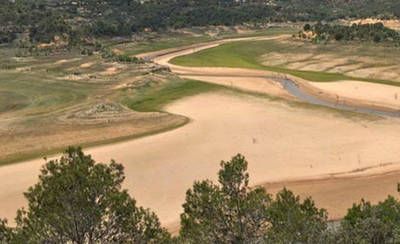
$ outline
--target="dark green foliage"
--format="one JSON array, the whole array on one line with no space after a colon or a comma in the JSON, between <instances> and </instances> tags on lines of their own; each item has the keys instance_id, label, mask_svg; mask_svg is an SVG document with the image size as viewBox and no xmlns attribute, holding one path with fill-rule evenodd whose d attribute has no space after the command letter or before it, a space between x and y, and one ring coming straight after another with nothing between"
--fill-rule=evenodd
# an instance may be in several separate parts
<instances>
[{"instance_id":1,"label":"dark green foliage","mask_svg":"<svg viewBox=\"0 0 400 244\"><path fill-rule=\"evenodd\" d=\"M169 240L169 234L163 229L154 213L137 206L135 200L131 198L125 190L121 190L121 184L125 178L122 165L116 163L112 161L110 165L98 164L88 155L84 155L80 148L69 148L59 160L51 160L42 168L38 183L24 194L28 201L28 208L19 210L16 220L17 226L11 242L20 243L115 243L158 243Z\"/></svg>"},{"instance_id":2,"label":"dark green foliage","mask_svg":"<svg viewBox=\"0 0 400 244\"><path fill-rule=\"evenodd\" d=\"M194 187L187 192L184 212L181 216L181 237L184 242L191 243L315 243L323 241L327 231L327 214L325 210L316 208L312 199L307 199L303 202L291 192L285 189L278 193L275 200L261 188L250 189L248 186L249 178L247 171L247 162L243 156L239 155L226 162L221 163L222 168L219 172L219 185L215 185L210 181L195 182Z\"/></svg>"},{"instance_id":3,"label":"dark green foliage","mask_svg":"<svg viewBox=\"0 0 400 244\"><path fill-rule=\"evenodd\" d=\"M35 25L31 27L30 34L30 39L34 42L47 43L51 42L56 35L61 36L65 35L69 37L73 35L72 31L72 27L66 22L63 16L54 14L55 13L51 13L44 18L39 19Z\"/></svg>"},{"instance_id":4,"label":"dark green foliage","mask_svg":"<svg viewBox=\"0 0 400 244\"><path fill-rule=\"evenodd\" d=\"M271 201L270 197L263 188L250 189L248 186L247 162L242 155L238 155L230 161L221 163L222 168L219 172L219 181L220 185L216 185L209 181L196 182L192 189L188 190L186 197L186 201L183 206L184 212L181 216L181 236L184 241L188 243L254 243L261 242L266 235L269 226L268 222L267 209Z\"/></svg>"},{"instance_id":5,"label":"dark green foliage","mask_svg":"<svg viewBox=\"0 0 400 244\"><path fill-rule=\"evenodd\" d=\"M127 55L126 54L122 54L120 55L116 55L114 58L115 61L125 63L138 63L142 62L141 60L136 57Z\"/></svg>"},{"instance_id":6,"label":"dark green foliage","mask_svg":"<svg viewBox=\"0 0 400 244\"><path fill-rule=\"evenodd\" d=\"M285 188L277 194L276 198L268 209L268 214L270 219L271 227L268 238L275 243L318 243L322 241L327 231L327 214L326 210L317 208L311 198L307 198L302 203L299 196L296 196L290 191Z\"/></svg>"},{"instance_id":7,"label":"dark green foliage","mask_svg":"<svg viewBox=\"0 0 400 244\"><path fill-rule=\"evenodd\" d=\"M7 243L11 241L12 231L7 225L7 221L6 220L0 219L0 243Z\"/></svg>"},{"instance_id":8,"label":"dark green foliage","mask_svg":"<svg viewBox=\"0 0 400 244\"><path fill-rule=\"evenodd\" d=\"M7 0L0 0L0 42L11 42L22 33L29 33L32 42L47 42L57 35L66 35L73 46L88 36L127 36L133 33L148 30L155 31L168 28L176 28L196 26L219 25L233 25L251 22L282 21L314 21L331 20L343 18L361 18L374 16L387 18L400 16L400 3L396 0L252 0L245 1L225 0L150 0L146 1L132 0L66 0L62 1L50 0L16 0L15 2Z\"/></svg>"},{"instance_id":9,"label":"dark green foliage","mask_svg":"<svg viewBox=\"0 0 400 244\"><path fill-rule=\"evenodd\" d=\"M350 26L339 25L335 25L323 24L319 23L310 27L310 31L311 29L316 35L314 39L317 40L323 40L327 41L331 40L342 41L358 41L381 42L387 42L400 43L400 33L386 27L382 23L370 24L354 24Z\"/></svg>"},{"instance_id":10,"label":"dark green foliage","mask_svg":"<svg viewBox=\"0 0 400 244\"><path fill-rule=\"evenodd\" d=\"M311 29L311 25L309 24L305 24L303 30L306 31L310 31Z\"/></svg>"},{"instance_id":11,"label":"dark green foliage","mask_svg":"<svg viewBox=\"0 0 400 244\"><path fill-rule=\"evenodd\" d=\"M400 202L393 197L389 196L386 200L375 205L363 200L358 204L354 204L342 221L339 234L341 242L348 243L372 243L376 244L383 243L400 243Z\"/></svg>"},{"instance_id":12,"label":"dark green foliage","mask_svg":"<svg viewBox=\"0 0 400 244\"><path fill-rule=\"evenodd\" d=\"M124 63L143 63L144 61L134 56L130 56L125 54L117 54L111 50L107 48L103 48L101 51L102 55L102 58L107 59L111 61L119 62ZM88 53L84 53L82 54L86 54Z\"/></svg>"},{"instance_id":13,"label":"dark green foliage","mask_svg":"<svg viewBox=\"0 0 400 244\"><path fill-rule=\"evenodd\" d=\"M386 200L375 205L363 200L358 204L354 204L340 224L331 224L328 228L327 211L317 208L311 198L302 200L287 189L280 191L274 199L262 188L249 188L249 175L247 171L248 162L239 154L226 162L222 160L217 185L208 180L195 183L186 193L186 200L183 206L184 212L181 216L181 226L180 235L174 239L161 227L156 215L148 210L136 206L136 202L120 187L124 179L123 167L112 161L109 165L96 163L90 156L84 154L80 148L69 148L60 159L50 161L42 168L38 183L29 189L25 194L28 201L28 208L19 210L16 220L17 224L15 228L8 227L6 221L0 219L0 243L147 243L225 243L229 244L244 243L326 243L363 244L400 243L400 202L390 195Z\"/></svg>"}]
</instances>

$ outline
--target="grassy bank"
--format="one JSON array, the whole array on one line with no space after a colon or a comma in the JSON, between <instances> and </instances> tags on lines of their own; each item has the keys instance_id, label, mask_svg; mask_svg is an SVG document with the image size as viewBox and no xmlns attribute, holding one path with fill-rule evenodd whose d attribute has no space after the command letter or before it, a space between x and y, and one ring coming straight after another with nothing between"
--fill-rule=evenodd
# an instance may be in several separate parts
<instances>
[{"instance_id":1,"label":"grassy bank","mask_svg":"<svg viewBox=\"0 0 400 244\"><path fill-rule=\"evenodd\" d=\"M121 94L117 94L122 103L132 109L141 112L148 112L163 111L163 107L170 103L182 98L195 95L206 92L220 90L222 86L191 80L182 80L177 78L170 80L166 80L164 84L155 86L151 86L132 91L132 90L121 91ZM98 140L92 141L80 142L75 144L85 147L89 147L108 144L135 139L164 132L175 129L184 125L190 120L179 115L172 115L171 113L170 118L174 118L175 122L161 123L159 119L149 120L149 123L154 123L155 126L151 129L146 131L130 133L128 131L123 135L115 137L99 137ZM34 148L23 152L18 152L0 157L0 166L45 156L61 153L68 145L63 146L50 146L45 149L38 150ZM76 130L83 130L92 129L98 127L98 132L100 132L102 127L107 125L100 124L85 128L80 125L76 125ZM37 137L38 144L44 143L41 138L46 138L47 135L35 129L36 135L28 135ZM58 136L57 130L64 130L63 125L56 125L52 124L49 128L54 132L54 136ZM24 123L25 126L37 125L41 120L35 117L34 121ZM17 98L15 94L11 94L7 93L7 98ZM10 99L6 104L11 107L13 99ZM0 101L6 98L2 96ZM116 128L121 127L118 123ZM34 91L31 87L30 92ZM28 107L33 105L26 104ZM43 92L47 90L42 88ZM25 115L21 115L23 119ZM131 126L135 127L135 123ZM78 140L82 138L75 138Z\"/></svg>"},{"instance_id":2,"label":"grassy bank","mask_svg":"<svg viewBox=\"0 0 400 244\"><path fill-rule=\"evenodd\" d=\"M214 91L218 90L222 88L222 86L212 84L198 81L190 80L183 80L175 79L177 80L169 81L160 87L154 88L150 88L152 87L142 89L133 94L126 94L123 99L122 103L134 110L142 112L147 112L162 111L163 107L168 104L172 102L180 99L186 97L206 92Z\"/></svg>"},{"instance_id":3,"label":"grassy bank","mask_svg":"<svg viewBox=\"0 0 400 244\"><path fill-rule=\"evenodd\" d=\"M319 82L325 82L343 80L355 80L400 86L400 82L388 80L357 77L335 72L315 71L295 69L291 69L284 65L262 65L262 57L272 52L277 53L282 52L286 54L291 53L298 53L302 51L305 53L309 50L296 49L299 45L292 45L294 46L280 44L275 41L244 41L242 42L238 42L228 43L214 48L208 49L192 54L175 58L171 62L174 64L185 66L200 67L230 67L239 68L260 69L287 74L293 75L307 80Z\"/></svg>"},{"instance_id":4,"label":"grassy bank","mask_svg":"<svg viewBox=\"0 0 400 244\"><path fill-rule=\"evenodd\" d=\"M122 51L128 55L135 55L148 52L159 51L165 49L180 47L200 43L221 39L231 38L274 35L289 34L295 33L298 30L290 27L272 27L274 28L247 30L247 32L239 33L232 29L229 29L225 31L221 31L217 33L211 34L210 30L205 29L199 30L193 29L187 31L190 33L162 33L149 37L144 41L129 42L116 45L112 47Z\"/></svg>"}]
</instances>

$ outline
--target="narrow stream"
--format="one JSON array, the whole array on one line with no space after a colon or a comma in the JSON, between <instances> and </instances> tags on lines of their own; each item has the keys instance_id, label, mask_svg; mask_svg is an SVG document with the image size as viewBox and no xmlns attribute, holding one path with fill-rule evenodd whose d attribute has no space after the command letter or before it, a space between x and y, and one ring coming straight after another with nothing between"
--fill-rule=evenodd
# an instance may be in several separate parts
<instances>
[{"instance_id":1,"label":"narrow stream","mask_svg":"<svg viewBox=\"0 0 400 244\"><path fill-rule=\"evenodd\" d=\"M400 111L386 111L378 109L371 108L359 107L341 103L335 103L325 100L319 98L303 91L290 79L279 79L278 82L280 82L284 89L288 91L292 95L296 97L300 100L311 104L323 106L342 110L374 115L390 117L400 117Z\"/></svg>"}]
</instances>

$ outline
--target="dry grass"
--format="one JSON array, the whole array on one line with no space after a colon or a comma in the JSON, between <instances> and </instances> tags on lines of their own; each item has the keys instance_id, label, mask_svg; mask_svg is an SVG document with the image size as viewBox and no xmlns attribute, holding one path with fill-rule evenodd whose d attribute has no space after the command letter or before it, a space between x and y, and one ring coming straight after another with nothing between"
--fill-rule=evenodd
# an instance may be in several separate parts
<instances>
[{"instance_id":1,"label":"dry grass","mask_svg":"<svg viewBox=\"0 0 400 244\"><path fill-rule=\"evenodd\" d=\"M100 55L88 56L82 56L77 53L71 53L52 56L21 58L13 58L13 49L2 47L0 51L0 142L0 164L5 164L60 151L71 145L94 145L137 137L171 129L186 123L187 119L183 117L162 112L151 112L151 108L145 113L139 113L121 104L122 100L128 97L133 100L146 89L154 89L153 95L157 97L157 91L166 84L173 83L180 79L168 74L153 74L151 64L124 64L112 62L102 59ZM164 101L160 101L156 111L161 110Z\"/></svg>"},{"instance_id":2,"label":"dry grass","mask_svg":"<svg viewBox=\"0 0 400 244\"><path fill-rule=\"evenodd\" d=\"M310 43L306 43L293 41L284 43L272 43L279 51L275 50L270 51L261 56L259 60L263 65L270 66L277 66L296 70L338 73L354 77L358 77L370 79L378 79L385 80L400 81L400 71L398 67L400 51L395 47L374 45L370 44L350 44L344 45L331 43L326 45L314 45Z\"/></svg>"}]
</instances>

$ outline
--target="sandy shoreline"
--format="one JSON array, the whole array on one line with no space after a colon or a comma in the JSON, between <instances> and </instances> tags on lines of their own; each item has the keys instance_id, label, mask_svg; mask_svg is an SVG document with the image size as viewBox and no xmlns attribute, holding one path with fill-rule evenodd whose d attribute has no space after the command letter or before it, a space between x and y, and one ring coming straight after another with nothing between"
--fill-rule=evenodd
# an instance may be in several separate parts
<instances>
[{"instance_id":1,"label":"sandy shoreline","mask_svg":"<svg viewBox=\"0 0 400 244\"><path fill-rule=\"evenodd\" d=\"M274 194L279 191L284 187L288 188L298 194L303 198L310 197L316 202L317 206L327 209L330 220L339 220L347 213L347 209L351 207L353 203L359 203L362 198L373 203L377 203L386 199L388 195L398 197L397 187L400 177L400 171L396 170L383 173L367 175L340 177L334 177L317 179L313 180L293 181L284 182L268 183L261 185L266 188L268 192Z\"/></svg>"},{"instance_id":2,"label":"sandy shoreline","mask_svg":"<svg viewBox=\"0 0 400 244\"><path fill-rule=\"evenodd\" d=\"M357 172L360 176L372 173L380 173L398 166L397 161L400 157L400 152L396 145L400 144L400 124L394 119L367 121L343 117L336 114L311 109L291 107L282 102L274 102L261 98L230 93L210 93L187 98L172 104L166 108L168 112L184 115L192 119L191 123L178 129L164 133L135 140L92 148L84 151L93 155L96 161L107 162L112 158L124 165L127 177L124 186L137 199L139 204L150 208L156 212L164 225L168 226L177 222L186 191L192 184L194 180L209 179L215 180L220 160L226 160L237 153L242 153L248 158L252 185L259 185L268 182L276 182L302 178L306 179L369 167L375 169ZM13 219L16 209L25 204L21 193L36 182L42 160L34 160L29 162L0 167L0 175L2 182L0 189L0 216ZM365 191L365 197L369 199L369 193ZM379 167L379 165L388 165L388 167Z\"/></svg>"},{"instance_id":3,"label":"sandy shoreline","mask_svg":"<svg viewBox=\"0 0 400 244\"><path fill-rule=\"evenodd\" d=\"M190 118L191 122L185 126L175 130L134 140L90 148L84 151L93 155L98 162L108 162L112 158L124 165L126 174L124 186L137 199L138 203L155 211L164 225L175 229L186 191L192 185L194 180L208 179L215 180L220 160L226 160L238 153L242 153L249 161L249 171L251 178L251 185L265 185L270 192L275 192L283 186L287 186L303 196L312 195L320 207L328 208L332 218L339 218L351 204L362 197L375 201L382 200L388 194L394 194L393 189L398 189L395 180L400 178L400 151L397 146L400 142L400 120L391 118L375 120L367 120L316 109L290 106L284 101L276 101L228 92L218 92L198 95L186 98L169 105L165 110L170 113L177 114ZM154 56L159 64L170 66L171 70L182 76L230 86L249 91L258 92L286 98L293 99L283 88L269 78L273 73L268 71L225 68L199 68L183 67L167 64L171 58L198 50L192 47L181 51L164 51L162 56ZM16 209L26 204L21 193L36 182L43 160L37 160L0 167L0 217L14 218ZM349 97L349 101L380 106L387 105L398 107L397 99L387 99L380 104L382 97L395 97L391 89L384 88L375 96L360 95L353 97ZM338 82L325 87L304 81L306 86L320 94L321 89L330 96L349 96L347 89L339 88L342 83ZM374 86L369 86L362 91L375 91ZM200 48L210 48L204 45ZM356 83L357 87L364 85Z\"/></svg>"},{"instance_id":4,"label":"sandy shoreline","mask_svg":"<svg viewBox=\"0 0 400 244\"><path fill-rule=\"evenodd\" d=\"M191 54L227 43L237 41L254 41L288 39L289 35L280 35L269 37L253 37L228 39L178 48L142 54L137 57L149 59L160 65L168 66L172 71L184 78L196 79L207 82L226 85L252 92L259 92L291 99L296 99L291 96L276 82L270 81L275 78L292 80L299 88L307 93L324 100L335 103L339 103L364 108L369 108L392 112L398 112L400 109L400 87L359 81L314 82L311 82L295 76L263 70L239 68L211 67L188 67L171 64L170 61L177 57ZM261 83L270 85L268 88L260 87L260 79L267 80ZM225 79L229 81L222 81ZM271 86L273 82L275 85Z\"/></svg>"}]
</instances>

